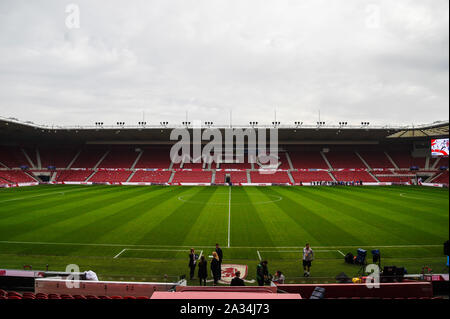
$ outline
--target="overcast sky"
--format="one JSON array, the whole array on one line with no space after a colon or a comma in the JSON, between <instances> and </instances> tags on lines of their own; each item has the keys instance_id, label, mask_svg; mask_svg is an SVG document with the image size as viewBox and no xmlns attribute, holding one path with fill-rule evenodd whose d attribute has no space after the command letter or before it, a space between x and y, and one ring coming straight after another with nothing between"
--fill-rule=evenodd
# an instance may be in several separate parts
<instances>
[{"instance_id":1,"label":"overcast sky","mask_svg":"<svg viewBox=\"0 0 450 319\"><path fill-rule=\"evenodd\" d=\"M420 124L449 119L449 0L144 0L65 1L57 0L0 0L0 115L41 124L92 124L98 120L110 125L120 120L132 125L142 120L143 112L148 123L158 123L164 120L174 123L182 122L188 109L190 120L213 121L217 124L228 124L231 109L234 124L246 124L250 121L272 122L276 108L278 120L285 124L301 121L312 124L317 122L320 109L322 120L330 124L345 121L357 124L363 121L380 124ZM79 29L73 9L66 13L66 6L73 3L79 6Z\"/></svg>"}]
</instances>

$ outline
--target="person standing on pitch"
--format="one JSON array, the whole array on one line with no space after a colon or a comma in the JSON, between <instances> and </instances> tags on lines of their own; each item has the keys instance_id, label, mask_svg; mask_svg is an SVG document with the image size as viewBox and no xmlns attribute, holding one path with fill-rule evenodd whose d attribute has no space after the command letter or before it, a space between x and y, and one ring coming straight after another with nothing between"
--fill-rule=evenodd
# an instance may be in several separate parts
<instances>
[{"instance_id":1,"label":"person standing on pitch","mask_svg":"<svg viewBox=\"0 0 450 319\"><path fill-rule=\"evenodd\" d=\"M192 248L191 248L189 256L189 265L188 265L190 269L190 280L193 280L194 278L195 269L196 265L196 259L195 250Z\"/></svg>"},{"instance_id":2,"label":"person standing on pitch","mask_svg":"<svg viewBox=\"0 0 450 319\"><path fill-rule=\"evenodd\" d=\"M216 286L217 285L219 280L220 280L221 269L220 265L219 258L216 252L214 251L212 255L213 255L213 257L210 265L212 274L214 281L214 286Z\"/></svg>"},{"instance_id":3,"label":"person standing on pitch","mask_svg":"<svg viewBox=\"0 0 450 319\"><path fill-rule=\"evenodd\" d=\"M314 258L314 253L312 249L310 248L310 244L308 243L306 243L306 245L304 249L303 250L303 263L304 275L305 277L309 277L310 275L310 270L312 262Z\"/></svg>"},{"instance_id":4,"label":"person standing on pitch","mask_svg":"<svg viewBox=\"0 0 450 319\"><path fill-rule=\"evenodd\" d=\"M206 286L207 272L207 261L205 257L206 256L201 256L200 260L198 264L198 277L200 282L200 286L204 285L205 286Z\"/></svg>"},{"instance_id":5,"label":"person standing on pitch","mask_svg":"<svg viewBox=\"0 0 450 319\"><path fill-rule=\"evenodd\" d=\"M264 286L269 277L268 264L269 263L265 260L262 260L257 266L257 272L256 276L257 278L258 286Z\"/></svg>"},{"instance_id":6,"label":"person standing on pitch","mask_svg":"<svg viewBox=\"0 0 450 319\"><path fill-rule=\"evenodd\" d=\"M215 252L216 252L219 259L219 265L220 269L221 269L223 258L223 252L218 243L216 243L216 247ZM219 280L221 280L221 274L220 272Z\"/></svg>"}]
</instances>

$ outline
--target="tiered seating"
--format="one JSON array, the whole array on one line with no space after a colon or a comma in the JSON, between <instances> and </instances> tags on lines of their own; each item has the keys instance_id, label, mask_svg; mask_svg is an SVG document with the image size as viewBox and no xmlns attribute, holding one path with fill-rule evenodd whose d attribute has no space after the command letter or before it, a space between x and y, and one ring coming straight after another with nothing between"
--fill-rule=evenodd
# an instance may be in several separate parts
<instances>
[{"instance_id":1,"label":"tiered seating","mask_svg":"<svg viewBox=\"0 0 450 319\"><path fill-rule=\"evenodd\" d=\"M65 170L63 171L59 171L56 176L55 181L60 182L83 182L94 172L90 170Z\"/></svg>"},{"instance_id":2,"label":"tiered seating","mask_svg":"<svg viewBox=\"0 0 450 319\"><path fill-rule=\"evenodd\" d=\"M36 168L38 165L36 149L31 147L23 147L23 149L33 163Z\"/></svg>"},{"instance_id":3,"label":"tiered seating","mask_svg":"<svg viewBox=\"0 0 450 319\"><path fill-rule=\"evenodd\" d=\"M30 166L30 164L19 147L9 146L0 146L0 162L10 168L18 168L21 166Z\"/></svg>"},{"instance_id":4,"label":"tiered seating","mask_svg":"<svg viewBox=\"0 0 450 319\"><path fill-rule=\"evenodd\" d=\"M245 171L216 171L215 182L217 184L221 184L225 183L225 179L226 175L230 175L231 181L233 183L248 183L247 172Z\"/></svg>"},{"instance_id":5,"label":"tiered seating","mask_svg":"<svg viewBox=\"0 0 450 319\"><path fill-rule=\"evenodd\" d=\"M122 147L118 148L113 148L99 165L99 168L129 168L133 165L136 160L139 153L133 148L129 148Z\"/></svg>"},{"instance_id":6,"label":"tiered seating","mask_svg":"<svg viewBox=\"0 0 450 319\"><path fill-rule=\"evenodd\" d=\"M360 181L367 182L376 182L376 180L366 171L335 171L331 173L333 174L337 181L348 182Z\"/></svg>"},{"instance_id":7,"label":"tiered seating","mask_svg":"<svg viewBox=\"0 0 450 319\"><path fill-rule=\"evenodd\" d=\"M167 183L172 173L171 171L136 171L136 172L131 179L130 182L152 183L156 183L160 184Z\"/></svg>"},{"instance_id":8,"label":"tiered seating","mask_svg":"<svg viewBox=\"0 0 450 319\"><path fill-rule=\"evenodd\" d=\"M285 152L281 152L283 153L279 153L279 156L281 164L278 168L278 169L282 169L287 170L291 169L291 168L287 159L286 154Z\"/></svg>"},{"instance_id":9,"label":"tiered seating","mask_svg":"<svg viewBox=\"0 0 450 319\"><path fill-rule=\"evenodd\" d=\"M36 182L36 180L32 178L24 172L20 170L13 170L3 171L4 170L0 171L0 178L1 178L9 183L31 183Z\"/></svg>"},{"instance_id":10,"label":"tiered seating","mask_svg":"<svg viewBox=\"0 0 450 319\"><path fill-rule=\"evenodd\" d=\"M410 180L414 178L414 176L406 176L393 175L389 176L377 176L377 179L381 182L387 182L402 183L406 183L412 181Z\"/></svg>"},{"instance_id":11,"label":"tiered seating","mask_svg":"<svg viewBox=\"0 0 450 319\"><path fill-rule=\"evenodd\" d=\"M252 173L251 171L251 182L254 183L290 183L290 180L288 175L287 172L283 171L279 172L265 173L257 172L253 171Z\"/></svg>"},{"instance_id":12,"label":"tiered seating","mask_svg":"<svg viewBox=\"0 0 450 319\"><path fill-rule=\"evenodd\" d=\"M329 175L327 171L295 171L291 172L291 174L294 179L295 183L303 183L318 182L322 182L333 181L332 177Z\"/></svg>"},{"instance_id":13,"label":"tiered seating","mask_svg":"<svg viewBox=\"0 0 450 319\"><path fill-rule=\"evenodd\" d=\"M135 167L136 168L155 168L168 169L171 163L170 156L170 148L158 148L154 147L152 148L144 148L143 153L141 157Z\"/></svg>"},{"instance_id":14,"label":"tiered seating","mask_svg":"<svg viewBox=\"0 0 450 319\"><path fill-rule=\"evenodd\" d=\"M72 168L94 168L94 167L99 161L105 153L106 149L102 148L98 148L90 147L92 148L87 148L82 150L80 154L71 167Z\"/></svg>"},{"instance_id":15,"label":"tiered seating","mask_svg":"<svg viewBox=\"0 0 450 319\"><path fill-rule=\"evenodd\" d=\"M184 163L183 165L183 169L203 169L203 163ZM175 165L174 168L180 167L180 166L178 163L176 167Z\"/></svg>"},{"instance_id":16,"label":"tiered seating","mask_svg":"<svg viewBox=\"0 0 450 319\"><path fill-rule=\"evenodd\" d=\"M447 157L441 157L437 159L431 159L430 162L430 168L437 160L436 169L439 169L441 167L449 167L449 158Z\"/></svg>"},{"instance_id":17,"label":"tiered seating","mask_svg":"<svg viewBox=\"0 0 450 319\"><path fill-rule=\"evenodd\" d=\"M332 150L325 154L332 167L335 169L345 168L350 169L350 168L357 169L365 169L367 168L358 156L352 151L340 151Z\"/></svg>"},{"instance_id":18,"label":"tiered seating","mask_svg":"<svg viewBox=\"0 0 450 319\"><path fill-rule=\"evenodd\" d=\"M327 169L329 168L319 151L289 151L289 153L294 169Z\"/></svg>"},{"instance_id":19,"label":"tiered seating","mask_svg":"<svg viewBox=\"0 0 450 319\"><path fill-rule=\"evenodd\" d=\"M283 164L283 160L284 162L284 169L290 169L289 165L287 161L285 153L281 154L280 153L278 157L272 156L271 157L270 155L272 163L268 162L264 163L257 161L254 164L254 169L282 169Z\"/></svg>"},{"instance_id":20,"label":"tiered seating","mask_svg":"<svg viewBox=\"0 0 450 319\"><path fill-rule=\"evenodd\" d=\"M172 183L211 183L212 177L212 172L210 171L177 171L174 176Z\"/></svg>"},{"instance_id":21,"label":"tiered seating","mask_svg":"<svg viewBox=\"0 0 450 319\"><path fill-rule=\"evenodd\" d=\"M409 168L415 166L419 167L420 168L425 168L426 159L425 157L421 158L413 158L410 153L409 151L389 151L388 153L393 160L399 168Z\"/></svg>"},{"instance_id":22,"label":"tiered seating","mask_svg":"<svg viewBox=\"0 0 450 319\"><path fill-rule=\"evenodd\" d=\"M70 148L58 147L57 149L53 148L47 148L39 148L40 159L42 168L47 168L50 166L54 166L57 168L66 168L74 158L77 152L77 150Z\"/></svg>"},{"instance_id":23,"label":"tiered seating","mask_svg":"<svg viewBox=\"0 0 450 319\"><path fill-rule=\"evenodd\" d=\"M449 184L449 171L445 171L431 182L434 182L432 183L445 184Z\"/></svg>"},{"instance_id":24,"label":"tiered seating","mask_svg":"<svg viewBox=\"0 0 450 319\"><path fill-rule=\"evenodd\" d=\"M129 171L99 171L93 175L89 180L89 182L98 183L103 183L108 182L113 183L126 182L128 178L131 174L133 172Z\"/></svg>"},{"instance_id":25,"label":"tiered seating","mask_svg":"<svg viewBox=\"0 0 450 319\"><path fill-rule=\"evenodd\" d=\"M394 168L393 164L391 162L383 151L360 151L359 153L361 156L368 164L372 169L377 169L384 168L382 169L390 168Z\"/></svg>"},{"instance_id":26,"label":"tiered seating","mask_svg":"<svg viewBox=\"0 0 450 319\"><path fill-rule=\"evenodd\" d=\"M219 168L222 169L251 169L252 167L251 163L221 163ZM255 162L255 166L259 166L256 164Z\"/></svg>"}]
</instances>

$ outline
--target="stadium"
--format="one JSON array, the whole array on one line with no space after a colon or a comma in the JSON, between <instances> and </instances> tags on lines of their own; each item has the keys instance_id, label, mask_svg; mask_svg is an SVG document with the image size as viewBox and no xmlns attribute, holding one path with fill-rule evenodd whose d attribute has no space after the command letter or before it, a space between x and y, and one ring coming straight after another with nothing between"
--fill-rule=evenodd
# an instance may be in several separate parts
<instances>
[{"instance_id":1,"label":"stadium","mask_svg":"<svg viewBox=\"0 0 450 319\"><path fill-rule=\"evenodd\" d=\"M317 315L323 310L354 317L369 312L383 317L388 305L407 305L400 313L417 308L435 311L449 301L449 0L395 0L165 0L27 1L1 0L0 9L0 310L10 306L15 317L23 310L40 315L31 305L62 305L64 310L44 312L61 316L75 305L81 316L87 315L86 304L110 305L113 312L118 305L145 305L145 315L173 318L270 318ZM372 304L359 313L355 305ZM338 307L320 307L327 303Z\"/></svg>"},{"instance_id":2,"label":"stadium","mask_svg":"<svg viewBox=\"0 0 450 319\"><path fill-rule=\"evenodd\" d=\"M448 126L448 121L413 127L377 127L369 124L336 126L319 123L315 125L273 123L265 127L278 129L278 164L268 170L260 163L241 162L223 163L172 163L169 150L176 143L170 137L172 129L183 128L189 131L215 128L221 131L228 129L256 130L260 125L233 127L204 123L195 129L189 122L178 125L129 125L72 127L62 126L51 127L2 118L0 122L0 250L1 280L5 296L13 296L17 289L32 290L23 294L17 293L16 298L75 298L112 298L151 298L147 284L164 294L170 282L180 292L209 298L204 293L262 292L280 296L279 291L290 292L285 297L297 294L309 299L313 289L320 286L328 291L327 298L432 298L442 293L442 285L448 282L448 266L444 252L444 242L448 240ZM207 287L199 287L198 280L189 278L188 257L190 248L195 249L196 258L211 258L217 242L223 250L222 278L216 287L208 275ZM54 286L73 272L66 265L78 265L81 276L87 271L94 271L99 281L88 282L95 286L76 292ZM263 260L268 260L271 275L280 269L287 280L282 284L257 287L256 267ZM380 266L382 289L368 289L364 282L368 275L364 267L372 263L372 250L378 250L379 258L373 262ZM308 241L316 253L310 277L305 277L301 263L303 246ZM224 290L238 270L248 286L228 291ZM111 292L99 294L95 284L109 283ZM357 260L360 249L365 252L362 262L347 261L349 252ZM446 147L432 152L434 144L446 139ZM132 292L122 290L131 283L140 287ZM387 274L392 267L401 270ZM361 287L351 291L347 285ZM249 153L245 143L244 154Z\"/></svg>"}]
</instances>

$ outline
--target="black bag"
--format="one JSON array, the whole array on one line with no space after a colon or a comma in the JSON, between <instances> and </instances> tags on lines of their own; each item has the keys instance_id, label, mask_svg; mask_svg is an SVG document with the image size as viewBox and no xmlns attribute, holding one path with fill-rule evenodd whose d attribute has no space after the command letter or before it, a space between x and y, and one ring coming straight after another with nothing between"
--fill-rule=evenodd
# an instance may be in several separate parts
<instances>
[{"instance_id":1,"label":"black bag","mask_svg":"<svg viewBox=\"0 0 450 319\"><path fill-rule=\"evenodd\" d=\"M345 258L345 262L351 264L353 264L354 260L354 256L353 254L349 252L349 253L346 254L344 260Z\"/></svg>"}]
</instances>

